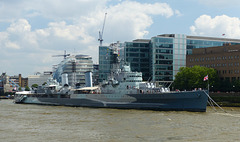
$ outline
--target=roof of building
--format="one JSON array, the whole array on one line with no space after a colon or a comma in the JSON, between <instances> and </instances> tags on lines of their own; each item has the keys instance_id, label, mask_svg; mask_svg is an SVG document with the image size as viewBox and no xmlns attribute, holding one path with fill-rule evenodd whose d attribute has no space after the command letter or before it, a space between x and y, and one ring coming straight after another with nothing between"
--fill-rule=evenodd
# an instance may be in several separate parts
<instances>
[{"instance_id":1,"label":"roof of building","mask_svg":"<svg viewBox=\"0 0 240 142\"><path fill-rule=\"evenodd\" d=\"M133 42L140 43L148 43L152 40L148 39L136 39L134 40L133 41Z\"/></svg>"},{"instance_id":2,"label":"roof of building","mask_svg":"<svg viewBox=\"0 0 240 142\"><path fill-rule=\"evenodd\" d=\"M76 58L93 58L89 55L75 55Z\"/></svg>"},{"instance_id":3,"label":"roof of building","mask_svg":"<svg viewBox=\"0 0 240 142\"><path fill-rule=\"evenodd\" d=\"M216 53L229 52L227 53L232 52L240 52L240 45L228 45L224 46L218 46L214 47L202 48L196 48L192 50L192 54L196 55L197 54L214 54Z\"/></svg>"},{"instance_id":4,"label":"roof of building","mask_svg":"<svg viewBox=\"0 0 240 142\"><path fill-rule=\"evenodd\" d=\"M223 38L212 37L198 36L190 36L186 35L186 38L189 39L204 40L211 40L215 41L213 40L220 41L226 41L235 42L239 42L240 44L240 39L225 38L221 37ZM159 35L156 37L175 37L175 34L161 34L163 35Z\"/></svg>"}]
</instances>

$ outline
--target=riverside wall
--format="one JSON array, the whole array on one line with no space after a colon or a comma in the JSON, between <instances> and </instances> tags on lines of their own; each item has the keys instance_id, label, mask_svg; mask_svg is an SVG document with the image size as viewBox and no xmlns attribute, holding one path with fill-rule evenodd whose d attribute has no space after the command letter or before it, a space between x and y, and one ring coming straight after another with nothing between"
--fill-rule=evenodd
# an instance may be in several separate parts
<instances>
[{"instance_id":1,"label":"riverside wall","mask_svg":"<svg viewBox=\"0 0 240 142\"><path fill-rule=\"evenodd\" d=\"M227 92L229 93L221 92L210 92L210 97L221 106L226 107L240 107L240 92Z\"/></svg>"}]
</instances>

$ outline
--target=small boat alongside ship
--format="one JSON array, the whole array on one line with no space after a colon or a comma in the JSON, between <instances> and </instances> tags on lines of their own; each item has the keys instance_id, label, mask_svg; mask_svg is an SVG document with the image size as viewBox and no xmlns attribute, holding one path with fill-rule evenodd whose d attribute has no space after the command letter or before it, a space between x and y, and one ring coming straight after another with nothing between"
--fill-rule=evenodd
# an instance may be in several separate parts
<instances>
[{"instance_id":1,"label":"small boat alongside ship","mask_svg":"<svg viewBox=\"0 0 240 142\"><path fill-rule=\"evenodd\" d=\"M108 80L104 81L101 85L94 87L91 86L79 88L73 88L65 84L60 87L59 83L52 79L49 79L46 85L38 88L35 92L17 92L15 96L15 103L49 105L75 106L78 107L116 108L125 109L136 109L168 111L188 111L205 112L207 104L208 98L208 92L204 90L188 91L172 91L168 88L162 87L156 87L155 83L149 82L142 82L142 72L132 72L129 65L125 63L120 64L118 61L114 66Z\"/></svg>"}]
</instances>

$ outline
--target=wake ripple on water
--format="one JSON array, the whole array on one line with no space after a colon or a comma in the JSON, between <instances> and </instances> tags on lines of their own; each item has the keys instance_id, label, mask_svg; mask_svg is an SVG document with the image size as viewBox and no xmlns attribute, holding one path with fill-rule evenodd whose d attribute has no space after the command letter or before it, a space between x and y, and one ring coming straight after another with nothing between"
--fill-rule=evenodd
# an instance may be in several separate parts
<instances>
[{"instance_id":1,"label":"wake ripple on water","mask_svg":"<svg viewBox=\"0 0 240 142\"><path fill-rule=\"evenodd\" d=\"M236 114L226 113L215 113L219 115L220 115L233 117L240 118L240 114Z\"/></svg>"}]
</instances>

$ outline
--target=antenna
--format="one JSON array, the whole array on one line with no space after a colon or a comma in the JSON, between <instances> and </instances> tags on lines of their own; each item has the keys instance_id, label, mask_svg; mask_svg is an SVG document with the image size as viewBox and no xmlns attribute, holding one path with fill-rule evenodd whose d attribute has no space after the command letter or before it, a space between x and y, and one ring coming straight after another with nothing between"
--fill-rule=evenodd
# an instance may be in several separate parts
<instances>
[{"instance_id":1,"label":"antenna","mask_svg":"<svg viewBox=\"0 0 240 142\"><path fill-rule=\"evenodd\" d=\"M103 24L102 31L99 31L99 37L98 41L100 41L100 46L102 46L103 36L104 29L106 18L107 13L105 13L104 21Z\"/></svg>"}]
</instances>

